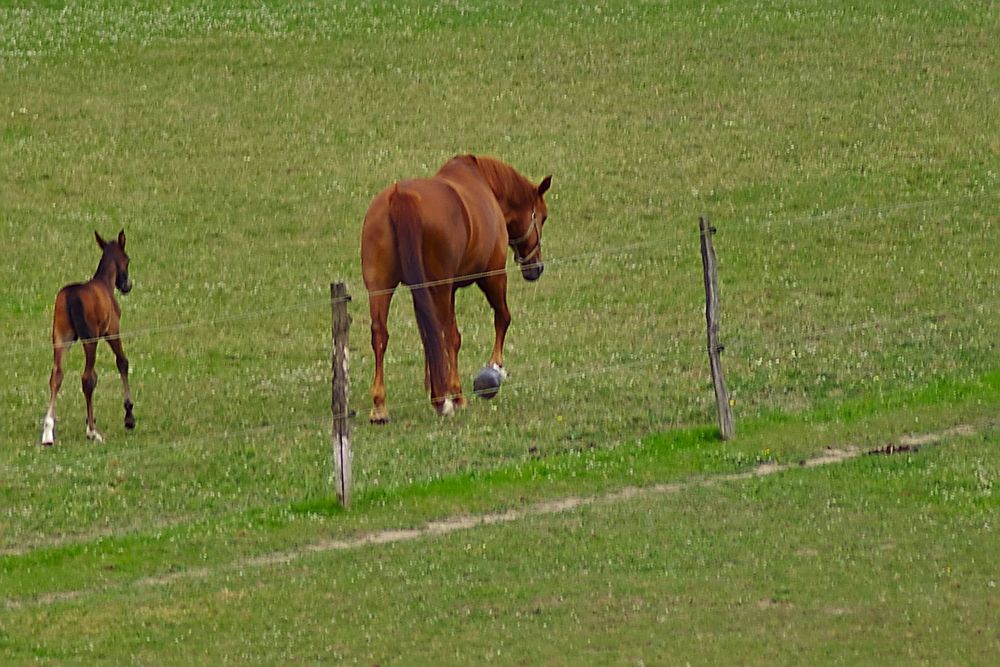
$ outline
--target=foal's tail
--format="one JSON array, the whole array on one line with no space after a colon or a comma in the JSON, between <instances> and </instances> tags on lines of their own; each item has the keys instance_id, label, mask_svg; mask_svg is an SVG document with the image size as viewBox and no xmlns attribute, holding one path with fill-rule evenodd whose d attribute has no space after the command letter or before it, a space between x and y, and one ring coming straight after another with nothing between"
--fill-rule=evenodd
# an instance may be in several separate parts
<instances>
[{"instance_id":1,"label":"foal's tail","mask_svg":"<svg viewBox=\"0 0 1000 667\"><path fill-rule=\"evenodd\" d=\"M66 291L66 304L68 317L76 340L81 340L88 341L94 338L85 316L83 300L80 295L79 290L71 287Z\"/></svg>"},{"instance_id":2,"label":"foal's tail","mask_svg":"<svg viewBox=\"0 0 1000 667\"><path fill-rule=\"evenodd\" d=\"M431 380L431 400L438 409L446 397L446 364L442 341L442 330L435 313L435 306L428 287L423 258L423 227L418 207L419 196L415 193L400 189L396 185L389 197L389 219L395 235L404 283L410 286L418 326L423 343Z\"/></svg>"}]
</instances>

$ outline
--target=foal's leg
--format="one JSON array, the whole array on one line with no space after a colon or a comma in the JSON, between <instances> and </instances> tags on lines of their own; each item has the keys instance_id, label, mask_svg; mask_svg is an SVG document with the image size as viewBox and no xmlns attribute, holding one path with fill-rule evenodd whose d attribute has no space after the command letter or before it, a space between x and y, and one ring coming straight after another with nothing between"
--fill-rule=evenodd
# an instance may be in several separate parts
<instances>
[{"instance_id":1,"label":"foal's leg","mask_svg":"<svg viewBox=\"0 0 1000 667\"><path fill-rule=\"evenodd\" d=\"M116 337L108 337L107 341L116 357L116 363L121 379L123 386L125 416L124 421L125 428L130 430L135 428L135 419L133 415L133 404L130 390L128 377L129 369L129 362L123 351L123 347L120 338Z\"/></svg>"},{"instance_id":2,"label":"foal's leg","mask_svg":"<svg viewBox=\"0 0 1000 667\"><path fill-rule=\"evenodd\" d=\"M384 366L384 359L389 337L387 326L387 319L393 292L380 292L369 296L369 300L371 320L371 343L375 359L374 377L371 392L373 407L370 414L370 422L376 424L386 424L389 420L389 415L385 405Z\"/></svg>"},{"instance_id":3,"label":"foal's leg","mask_svg":"<svg viewBox=\"0 0 1000 667\"><path fill-rule=\"evenodd\" d=\"M82 378L82 388L86 399L87 417L87 438L99 442L103 442L103 437L97 430L94 416L92 399L97 383L97 374L94 368L96 356L97 341L91 340L83 343L85 358L85 366Z\"/></svg>"},{"instance_id":4,"label":"foal's leg","mask_svg":"<svg viewBox=\"0 0 1000 667\"><path fill-rule=\"evenodd\" d=\"M47 411L43 423L43 430L41 444L47 446L53 445L55 440L55 415L56 399L64 377L62 366L63 358L67 348L63 340L53 343L53 365L50 377L50 398Z\"/></svg>"},{"instance_id":5,"label":"foal's leg","mask_svg":"<svg viewBox=\"0 0 1000 667\"><path fill-rule=\"evenodd\" d=\"M484 293L490 305L494 311L495 343L489 361L489 365L495 368L505 377L503 349L506 333L511 322L511 315L507 303L507 275L503 273L486 277L476 282Z\"/></svg>"}]
</instances>

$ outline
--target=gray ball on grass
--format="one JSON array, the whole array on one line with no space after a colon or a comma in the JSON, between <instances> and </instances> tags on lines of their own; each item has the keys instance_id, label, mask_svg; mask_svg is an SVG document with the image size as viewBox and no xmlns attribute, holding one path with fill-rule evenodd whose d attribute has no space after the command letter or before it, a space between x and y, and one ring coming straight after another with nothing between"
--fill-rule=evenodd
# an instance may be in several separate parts
<instances>
[{"instance_id":1,"label":"gray ball on grass","mask_svg":"<svg viewBox=\"0 0 1000 667\"><path fill-rule=\"evenodd\" d=\"M474 379L473 385L474 393L478 396L485 399L490 399L498 393L503 378L499 370L490 366L485 366L477 374Z\"/></svg>"}]
</instances>

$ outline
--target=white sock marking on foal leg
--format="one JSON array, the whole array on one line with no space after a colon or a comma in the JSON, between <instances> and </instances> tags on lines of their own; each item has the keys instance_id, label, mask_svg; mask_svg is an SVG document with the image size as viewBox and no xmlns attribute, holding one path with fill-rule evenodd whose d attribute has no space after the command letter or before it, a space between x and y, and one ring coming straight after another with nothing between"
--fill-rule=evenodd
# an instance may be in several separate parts
<instances>
[{"instance_id":1,"label":"white sock marking on foal leg","mask_svg":"<svg viewBox=\"0 0 1000 667\"><path fill-rule=\"evenodd\" d=\"M45 415L43 422L43 430L41 442L44 445L50 445L54 444L54 433L55 421L50 412Z\"/></svg>"}]
</instances>

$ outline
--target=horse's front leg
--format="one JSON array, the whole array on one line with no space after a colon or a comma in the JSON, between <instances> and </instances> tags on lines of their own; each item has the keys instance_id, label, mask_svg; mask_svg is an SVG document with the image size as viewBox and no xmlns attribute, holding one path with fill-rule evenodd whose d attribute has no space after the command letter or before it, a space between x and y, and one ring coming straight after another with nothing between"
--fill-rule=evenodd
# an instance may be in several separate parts
<instances>
[{"instance_id":1,"label":"horse's front leg","mask_svg":"<svg viewBox=\"0 0 1000 667\"><path fill-rule=\"evenodd\" d=\"M384 383L384 359L389 337L387 326L387 319L393 292L370 294L369 300L371 320L371 343L375 361L374 376L371 391L373 405L370 415L370 422L374 424L386 424L389 420L389 414L385 404L386 393Z\"/></svg>"},{"instance_id":2,"label":"horse's front leg","mask_svg":"<svg viewBox=\"0 0 1000 667\"><path fill-rule=\"evenodd\" d=\"M485 295L494 313L495 339L493 349L488 364L496 369L505 377L503 349L506 334L511 322L511 316L507 302L507 275L502 273L481 279L477 283Z\"/></svg>"},{"instance_id":3,"label":"horse's front leg","mask_svg":"<svg viewBox=\"0 0 1000 667\"><path fill-rule=\"evenodd\" d=\"M130 430L135 428L135 419L133 413L133 405L128 376L129 370L129 361L124 353L121 341L116 332L114 336L107 339L108 343L116 357L116 363L121 379L123 387L123 402L125 414L124 419L124 424L125 428Z\"/></svg>"}]
</instances>

